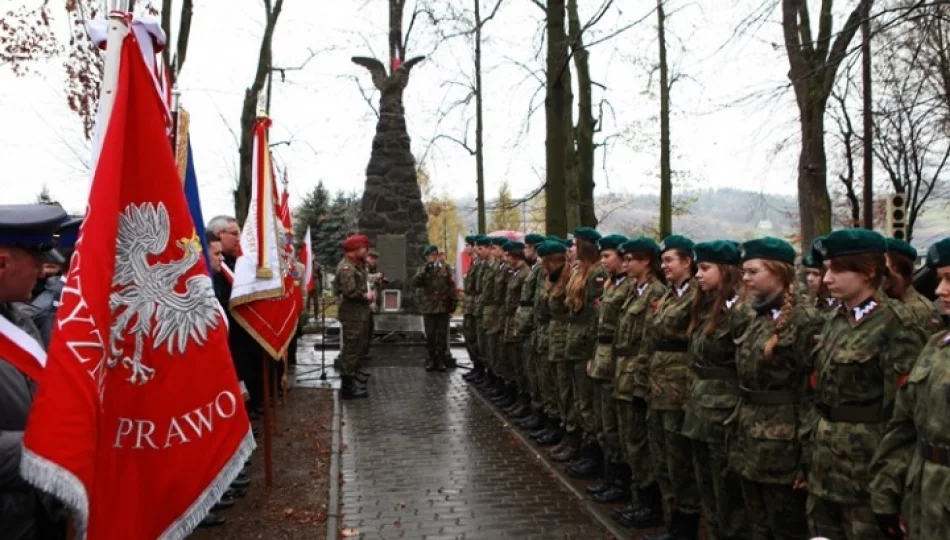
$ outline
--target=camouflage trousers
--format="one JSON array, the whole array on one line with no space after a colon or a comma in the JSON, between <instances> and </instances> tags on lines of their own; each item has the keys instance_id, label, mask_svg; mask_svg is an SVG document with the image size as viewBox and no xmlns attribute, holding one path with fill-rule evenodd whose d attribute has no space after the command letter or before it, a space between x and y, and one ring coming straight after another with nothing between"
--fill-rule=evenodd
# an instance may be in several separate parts
<instances>
[{"instance_id":1,"label":"camouflage trousers","mask_svg":"<svg viewBox=\"0 0 950 540\"><path fill-rule=\"evenodd\" d=\"M371 310L365 322L365 335L360 356L360 362L359 366L362 367L363 361L368 360L372 338L374 331L374 315Z\"/></svg>"},{"instance_id":2,"label":"camouflage trousers","mask_svg":"<svg viewBox=\"0 0 950 540\"><path fill-rule=\"evenodd\" d=\"M802 490L795 490L789 485L759 483L745 478L740 478L740 482L748 524L745 534L747 540L797 540L809 538L805 512L807 493Z\"/></svg>"},{"instance_id":3,"label":"camouflage trousers","mask_svg":"<svg viewBox=\"0 0 950 540\"><path fill-rule=\"evenodd\" d=\"M655 477L662 493L668 528L672 512L676 511L687 514L699 514L701 510L700 499L693 468L691 440L681 434L684 412L680 410L661 410L651 409L648 414L650 453L653 459Z\"/></svg>"},{"instance_id":4,"label":"camouflage trousers","mask_svg":"<svg viewBox=\"0 0 950 540\"><path fill-rule=\"evenodd\" d=\"M834 540L884 540L885 538L878 526L873 512L869 503L863 504L842 504L810 494L806 502L806 515L810 536L815 537L824 537Z\"/></svg>"},{"instance_id":5,"label":"camouflage trousers","mask_svg":"<svg viewBox=\"0 0 950 540\"><path fill-rule=\"evenodd\" d=\"M594 396L593 405L596 428L596 439L603 451L605 459L610 463L625 463L618 432L618 422L614 403L612 382L591 379L593 383Z\"/></svg>"},{"instance_id":6,"label":"camouflage trousers","mask_svg":"<svg viewBox=\"0 0 950 540\"><path fill-rule=\"evenodd\" d=\"M446 313L438 314L426 314L423 316L427 345L428 358L433 364L440 365L444 362L448 347L448 328L446 322L449 315Z\"/></svg>"},{"instance_id":7,"label":"camouflage trousers","mask_svg":"<svg viewBox=\"0 0 950 540\"><path fill-rule=\"evenodd\" d=\"M365 345L367 320L369 317L369 310L364 313L358 312L348 314L340 319L342 327L340 362L343 376L351 376L356 373Z\"/></svg>"},{"instance_id":8,"label":"camouflage trousers","mask_svg":"<svg viewBox=\"0 0 950 540\"><path fill-rule=\"evenodd\" d=\"M541 406L540 408L550 419L561 419L559 407L559 398L557 380L557 373L556 364L546 360L546 354L542 351L537 352L538 382Z\"/></svg>"},{"instance_id":9,"label":"camouflage trousers","mask_svg":"<svg viewBox=\"0 0 950 540\"><path fill-rule=\"evenodd\" d=\"M536 354L534 352L533 336L529 336L522 344L523 381L525 385L520 387L523 392L530 396L531 400L531 405L534 410L541 410L541 399L539 387L539 368Z\"/></svg>"},{"instance_id":10,"label":"camouflage trousers","mask_svg":"<svg viewBox=\"0 0 950 540\"><path fill-rule=\"evenodd\" d=\"M728 455L724 442L711 442L692 440L693 463L707 532L707 538L726 540L744 538L745 522L743 514L745 508L739 476L728 467Z\"/></svg>"},{"instance_id":11,"label":"camouflage trousers","mask_svg":"<svg viewBox=\"0 0 950 540\"><path fill-rule=\"evenodd\" d=\"M483 365L486 369L491 370L492 366L492 347L491 349L489 338L484 325L484 317L478 317L476 325L477 329L477 345L480 359Z\"/></svg>"},{"instance_id":12,"label":"camouflage trousers","mask_svg":"<svg viewBox=\"0 0 950 540\"><path fill-rule=\"evenodd\" d=\"M647 405L645 400L635 397L632 402L614 399L614 407L616 411L618 425L619 439L623 454L632 471L633 487L643 489L655 483L655 475L648 442Z\"/></svg>"},{"instance_id":13,"label":"camouflage trousers","mask_svg":"<svg viewBox=\"0 0 950 540\"><path fill-rule=\"evenodd\" d=\"M466 349L475 369L479 370L484 368L479 354L478 343L478 320L473 314L465 314L463 317L462 331L465 342Z\"/></svg>"},{"instance_id":14,"label":"camouflage trousers","mask_svg":"<svg viewBox=\"0 0 950 540\"><path fill-rule=\"evenodd\" d=\"M575 367L574 371L573 384L574 409L578 419L579 427L583 432L584 442L590 444L596 441L598 430L598 423L594 407L596 382L587 375L586 361L570 361Z\"/></svg>"},{"instance_id":15,"label":"camouflage trousers","mask_svg":"<svg viewBox=\"0 0 950 540\"><path fill-rule=\"evenodd\" d=\"M506 381L516 384L520 391L524 391L524 367L523 362L524 346L523 342L517 341L508 341L503 344L504 350L504 363L503 372Z\"/></svg>"},{"instance_id":16,"label":"camouflage trousers","mask_svg":"<svg viewBox=\"0 0 950 540\"><path fill-rule=\"evenodd\" d=\"M574 391L574 385L573 380L575 376L576 366L578 363L563 361L554 363L556 374L556 383L558 399L558 413L563 423L565 430L569 433L576 433L579 429L579 422L575 408Z\"/></svg>"}]
</instances>

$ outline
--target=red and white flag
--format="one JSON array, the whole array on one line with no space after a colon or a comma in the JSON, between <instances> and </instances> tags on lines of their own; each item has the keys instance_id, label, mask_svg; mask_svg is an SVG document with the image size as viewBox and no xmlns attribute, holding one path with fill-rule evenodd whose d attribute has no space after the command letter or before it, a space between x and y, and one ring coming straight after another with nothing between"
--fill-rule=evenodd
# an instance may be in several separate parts
<instances>
[{"instance_id":1,"label":"red and white flag","mask_svg":"<svg viewBox=\"0 0 950 540\"><path fill-rule=\"evenodd\" d=\"M292 247L288 251L284 230L285 226L278 213L277 194L269 152L268 140L269 118L259 118L254 127L252 178L252 194L241 238L242 255L236 260L230 306L233 317L264 349L274 359L280 358L296 331L297 319L302 309L302 297L297 279Z\"/></svg>"},{"instance_id":2,"label":"red and white flag","mask_svg":"<svg viewBox=\"0 0 950 540\"><path fill-rule=\"evenodd\" d=\"M238 475L255 446L228 348L226 323L216 301L166 133L165 106L134 33L128 33L117 50L110 50L107 65L118 56L117 82L90 193L87 212L68 274L48 352L48 361L28 420L20 472L28 482L64 501L71 508L78 538L94 540L131 539L183 539L197 526Z\"/></svg>"},{"instance_id":3,"label":"red and white flag","mask_svg":"<svg viewBox=\"0 0 950 540\"><path fill-rule=\"evenodd\" d=\"M7 361L22 372L35 381L40 381L47 361L47 355L42 346L37 340L15 325L0 313L0 357Z\"/></svg>"},{"instance_id":4,"label":"red and white flag","mask_svg":"<svg viewBox=\"0 0 950 540\"><path fill-rule=\"evenodd\" d=\"M304 265L303 283L307 292L312 292L315 288L313 268L313 263L314 259L311 236L311 230L308 225L304 240L304 248L302 252L302 258L305 259L301 261Z\"/></svg>"}]
</instances>

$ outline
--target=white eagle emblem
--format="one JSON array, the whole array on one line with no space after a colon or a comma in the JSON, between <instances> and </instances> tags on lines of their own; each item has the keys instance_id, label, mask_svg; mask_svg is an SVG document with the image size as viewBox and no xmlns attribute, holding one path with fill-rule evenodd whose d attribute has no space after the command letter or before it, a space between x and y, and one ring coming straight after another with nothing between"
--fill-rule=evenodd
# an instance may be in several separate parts
<instances>
[{"instance_id":1,"label":"white eagle emblem","mask_svg":"<svg viewBox=\"0 0 950 540\"><path fill-rule=\"evenodd\" d=\"M203 274L195 275L185 281L184 292L176 292L180 279L202 260L202 246L193 231L191 238L178 239L175 244L184 254L177 260L150 264L149 257L163 254L169 249L170 219L164 204L145 203L141 205L129 205L119 217L115 270L110 302L113 318L110 340L112 355L110 367L114 367L118 359L132 372L128 380L134 384L145 384L154 375L155 369L142 364L145 337L153 338L153 350L166 345L169 354L183 353L190 339L200 344L207 340L208 332L219 324L220 311L209 276ZM134 350L132 356L124 355L124 342L128 334L134 335Z\"/></svg>"}]
</instances>

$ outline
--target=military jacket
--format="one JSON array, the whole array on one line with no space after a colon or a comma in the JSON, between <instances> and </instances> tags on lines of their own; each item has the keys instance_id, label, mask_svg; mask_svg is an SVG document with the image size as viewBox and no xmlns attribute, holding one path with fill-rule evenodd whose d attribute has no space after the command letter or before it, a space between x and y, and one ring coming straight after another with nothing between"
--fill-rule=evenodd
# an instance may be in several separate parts
<instances>
[{"instance_id":1,"label":"military jacket","mask_svg":"<svg viewBox=\"0 0 950 540\"><path fill-rule=\"evenodd\" d=\"M535 299L538 292L538 282L543 274L543 266L537 261L533 266L526 266L528 272L522 288L518 306L514 317L514 321L518 334L524 339L529 339L534 332L535 326Z\"/></svg>"},{"instance_id":2,"label":"military jacket","mask_svg":"<svg viewBox=\"0 0 950 540\"><path fill-rule=\"evenodd\" d=\"M463 300L462 305L463 311L463 315L478 315L478 283L481 264L481 260L475 260L471 265L468 272L465 276L463 282Z\"/></svg>"},{"instance_id":3,"label":"military jacket","mask_svg":"<svg viewBox=\"0 0 950 540\"><path fill-rule=\"evenodd\" d=\"M504 333L506 326L506 313L504 308L507 294L507 282L510 269L508 265L502 262L497 262L492 276L492 280L488 285L492 291L489 299L486 303L486 307L492 307L493 317L485 317L484 325L488 333Z\"/></svg>"},{"instance_id":4,"label":"military jacket","mask_svg":"<svg viewBox=\"0 0 950 540\"><path fill-rule=\"evenodd\" d=\"M808 487L811 494L843 504L867 503L868 498L868 467L873 453L880 444L886 421L892 414L898 383L910 370L926 340L926 333L916 324L909 308L900 302L888 299L879 291L874 297L852 309L840 308L826 323L815 351L814 398L816 411L815 428L810 430Z\"/></svg>"},{"instance_id":5,"label":"military jacket","mask_svg":"<svg viewBox=\"0 0 950 540\"><path fill-rule=\"evenodd\" d=\"M568 322L566 344L566 356L569 361L586 362L592 360L595 351L597 340L598 317L599 311L598 306L609 276L601 264L596 264L589 271L584 284L583 302L582 306L572 308Z\"/></svg>"},{"instance_id":6,"label":"military jacket","mask_svg":"<svg viewBox=\"0 0 950 540\"><path fill-rule=\"evenodd\" d=\"M771 358L765 358L765 347L776 331L781 316L782 296L771 303L754 309L748 305L741 307L752 317L745 330L736 340L736 366L739 386L743 395L735 412L726 423L730 467L746 479L761 483L791 485L804 468L802 440L809 423L805 416L810 408L808 379L813 367L810 355L826 317L809 302L799 298L792 307L787 322L778 334L778 339Z\"/></svg>"},{"instance_id":7,"label":"military jacket","mask_svg":"<svg viewBox=\"0 0 950 540\"><path fill-rule=\"evenodd\" d=\"M705 326L712 316L712 301L708 302L709 309L704 309L689 339L689 350L696 379L692 387L690 397L684 408L685 413L682 435L698 441L725 443L725 433L723 425L738 404L739 390L735 359L736 345L734 340L743 334L752 315L739 304L739 297L727 300L717 325L708 335Z\"/></svg>"},{"instance_id":8,"label":"military jacket","mask_svg":"<svg viewBox=\"0 0 950 540\"><path fill-rule=\"evenodd\" d=\"M344 257L337 266L334 284L334 290L340 299L338 318L342 321L349 321L360 320L370 312L370 304L364 296L368 291L368 283L366 274L362 266L355 263Z\"/></svg>"},{"instance_id":9,"label":"military jacket","mask_svg":"<svg viewBox=\"0 0 950 540\"><path fill-rule=\"evenodd\" d=\"M894 415L887 425L884 437L877 449L870 468L871 507L877 514L902 514L907 528L908 537L917 540L939 540L950 538L950 332L942 332L930 340L911 371L905 385L898 391Z\"/></svg>"},{"instance_id":10,"label":"military jacket","mask_svg":"<svg viewBox=\"0 0 950 540\"><path fill-rule=\"evenodd\" d=\"M672 285L660 301L641 342L641 354L649 354L650 407L654 410L681 410L688 398L694 379L688 348L688 337L687 332L690 319L690 308L697 285L694 280L690 280L680 287ZM681 426L666 426L678 432Z\"/></svg>"},{"instance_id":11,"label":"military jacket","mask_svg":"<svg viewBox=\"0 0 950 540\"><path fill-rule=\"evenodd\" d=\"M519 309L523 292L526 286L526 281L530 273L530 268L526 265L522 265L518 268L508 268L506 271L507 275L506 282L504 311L504 338L506 342L521 342L531 334L527 336L520 331L516 317L516 315Z\"/></svg>"},{"instance_id":12,"label":"military jacket","mask_svg":"<svg viewBox=\"0 0 950 540\"><path fill-rule=\"evenodd\" d=\"M571 311L567 304L564 290L559 291L555 290L555 285L560 274L550 275L547 293L547 313L550 318L548 326L548 344L549 350L548 359L552 362L567 362L566 347L568 321L571 316ZM569 266L564 266L559 272L567 272L571 271Z\"/></svg>"},{"instance_id":13,"label":"military jacket","mask_svg":"<svg viewBox=\"0 0 950 540\"><path fill-rule=\"evenodd\" d=\"M535 284L533 317L534 321L534 333L533 337L534 349L539 358L547 359L549 347L548 329L551 318L548 308L548 300L547 296L549 283L548 279L548 275L542 264L539 263L537 267L541 269L537 276Z\"/></svg>"},{"instance_id":14,"label":"military jacket","mask_svg":"<svg viewBox=\"0 0 950 540\"><path fill-rule=\"evenodd\" d=\"M607 382L612 382L616 371L616 357L614 345L623 305L627 299L636 290L636 281L624 275L610 277L599 303L599 318L597 330L597 342L594 356L587 374L592 378Z\"/></svg>"},{"instance_id":15,"label":"military jacket","mask_svg":"<svg viewBox=\"0 0 950 540\"><path fill-rule=\"evenodd\" d=\"M930 335L936 334L944 330L945 326L939 312L934 304L911 286L908 289L905 295L904 302L910 309L913 314L916 324L922 328Z\"/></svg>"},{"instance_id":16,"label":"military jacket","mask_svg":"<svg viewBox=\"0 0 950 540\"><path fill-rule=\"evenodd\" d=\"M615 341L616 367L613 398L631 402L634 397L645 399L649 396L649 354L641 354L641 344L645 330L649 325L661 298L665 295L667 289L658 279L654 278L641 285L635 285L621 308L621 315Z\"/></svg>"},{"instance_id":17,"label":"military jacket","mask_svg":"<svg viewBox=\"0 0 950 540\"><path fill-rule=\"evenodd\" d=\"M494 288L493 286L496 270L500 263L498 261L488 260L484 262L479 274L478 286L479 292L479 306L477 309L483 319L482 326L487 332L491 321L496 318L498 307L494 301Z\"/></svg>"},{"instance_id":18,"label":"military jacket","mask_svg":"<svg viewBox=\"0 0 950 540\"><path fill-rule=\"evenodd\" d=\"M417 303L420 314L444 314L453 312L457 301L454 274L453 270L449 265L442 263L430 263L417 271L412 283L417 289Z\"/></svg>"}]
</instances>

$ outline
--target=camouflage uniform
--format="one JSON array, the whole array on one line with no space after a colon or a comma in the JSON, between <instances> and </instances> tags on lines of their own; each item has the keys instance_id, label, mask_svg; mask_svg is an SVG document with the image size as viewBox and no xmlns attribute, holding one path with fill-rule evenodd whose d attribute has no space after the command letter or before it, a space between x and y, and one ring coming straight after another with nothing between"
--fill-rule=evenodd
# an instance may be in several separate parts
<instances>
[{"instance_id":1,"label":"camouflage uniform","mask_svg":"<svg viewBox=\"0 0 950 540\"><path fill-rule=\"evenodd\" d=\"M462 304L463 318L462 330L467 352L476 370L482 369L482 361L479 354L478 345L478 283L482 265L481 260L474 260L463 280L463 300Z\"/></svg>"},{"instance_id":2,"label":"camouflage uniform","mask_svg":"<svg viewBox=\"0 0 950 540\"><path fill-rule=\"evenodd\" d=\"M870 488L872 509L876 514L887 515L902 514L907 528L907 537L916 540L950 539L950 433L950 332L943 332L930 340L911 371L906 384L898 391L894 416L890 421L870 467L871 477Z\"/></svg>"},{"instance_id":3,"label":"camouflage uniform","mask_svg":"<svg viewBox=\"0 0 950 540\"><path fill-rule=\"evenodd\" d=\"M494 289L493 285L495 275L499 262L489 259L484 262L479 275L478 287L479 293L477 311L480 315L478 329L478 344L480 356L486 368L494 374L494 352L492 344L492 337L488 332L493 320L497 318L497 307L493 301Z\"/></svg>"},{"instance_id":4,"label":"camouflage uniform","mask_svg":"<svg viewBox=\"0 0 950 540\"><path fill-rule=\"evenodd\" d=\"M597 342L593 359L590 364L588 375L594 382L595 397L594 404L595 423L597 427L596 438L604 452L605 459L612 464L625 463L623 451L620 445L616 413L613 401L613 381L616 370L616 358L614 346L622 306L635 289L636 281L623 275L612 277L605 288L599 303L599 320L597 330Z\"/></svg>"},{"instance_id":5,"label":"camouflage uniform","mask_svg":"<svg viewBox=\"0 0 950 540\"><path fill-rule=\"evenodd\" d=\"M426 368L444 369L443 363L448 349L447 320L457 305L456 289L453 270L449 265L441 263L429 263L417 271L412 283L418 289L417 302L419 312L423 315L427 342L428 360L426 364Z\"/></svg>"},{"instance_id":6,"label":"camouflage uniform","mask_svg":"<svg viewBox=\"0 0 950 540\"><path fill-rule=\"evenodd\" d=\"M615 339L616 367L613 396L617 410L619 436L626 460L631 467L634 486L642 491L654 484L655 480L647 434L647 401L649 394L648 368L649 356L639 354L644 331L654 313L654 308L666 292L666 287L655 277L649 281L637 286L635 290L627 299L622 307L622 314Z\"/></svg>"},{"instance_id":7,"label":"camouflage uniform","mask_svg":"<svg viewBox=\"0 0 950 540\"><path fill-rule=\"evenodd\" d=\"M537 361L538 357L535 353L536 337L535 300L538 293L538 282L543 279L543 267L539 262L535 262L533 266L528 266L528 272L522 287L517 309L513 318L516 330L522 341L522 354L524 386L520 387L530 396L532 409L539 412L543 407L539 386L539 366Z\"/></svg>"},{"instance_id":8,"label":"camouflage uniform","mask_svg":"<svg viewBox=\"0 0 950 540\"><path fill-rule=\"evenodd\" d=\"M944 330L945 326L939 312L932 302L922 295L913 287L913 286L909 287L904 296L904 304L910 309L913 314L916 324L922 328L930 335L934 335Z\"/></svg>"},{"instance_id":9,"label":"camouflage uniform","mask_svg":"<svg viewBox=\"0 0 950 540\"><path fill-rule=\"evenodd\" d=\"M682 435L692 440L693 466L702 504L708 539L740 539L745 526L743 516L743 500L739 478L728 466L724 423L738 404L739 396L734 339L743 334L751 315L738 304L738 296L727 300L717 326L707 333L706 326L712 316L713 298L707 296L689 340L689 351L693 361L692 368L696 377L689 399L685 404Z\"/></svg>"},{"instance_id":10,"label":"camouflage uniform","mask_svg":"<svg viewBox=\"0 0 950 540\"><path fill-rule=\"evenodd\" d=\"M673 525L673 511L693 516L700 513L700 500L693 469L691 443L681 432L684 415L683 409L694 381L694 375L690 367L691 361L687 348L687 331L690 317L689 312L697 284L691 279L680 287L671 286L660 302L641 343L642 354L649 354L650 409L648 415L650 452L654 463L656 479L662 492L667 513L668 528Z\"/></svg>"},{"instance_id":11,"label":"camouflage uniform","mask_svg":"<svg viewBox=\"0 0 950 540\"><path fill-rule=\"evenodd\" d=\"M511 268L507 271L504 312L505 316L504 341L506 364L511 376L510 380L516 383L520 392L525 392L527 385L523 354L524 342L530 335L530 331L526 336L522 331L516 316L519 310L524 288L530 271L525 263L516 268Z\"/></svg>"},{"instance_id":12,"label":"camouflage uniform","mask_svg":"<svg viewBox=\"0 0 950 540\"><path fill-rule=\"evenodd\" d=\"M573 387L573 365L568 360L566 353L566 341L568 321L570 316L570 308L566 305L565 291L556 291L555 286L558 276L553 274L547 295L547 312L550 317L548 328L548 361L554 364L558 407L558 415L563 422L564 428L567 434L573 437L578 432L578 419L574 410ZM565 265L560 272L571 272L570 266Z\"/></svg>"},{"instance_id":13,"label":"camouflage uniform","mask_svg":"<svg viewBox=\"0 0 950 540\"><path fill-rule=\"evenodd\" d=\"M493 274L491 283L492 293L490 297L490 304L493 308L493 316L486 315L484 323L487 327L486 331L492 348L493 370L497 375L507 382L512 382L512 370L506 357L504 334L506 326L505 311L505 305L507 290L507 280L510 268L506 263L499 261Z\"/></svg>"},{"instance_id":14,"label":"camouflage uniform","mask_svg":"<svg viewBox=\"0 0 950 540\"><path fill-rule=\"evenodd\" d=\"M587 375L587 363L593 359L597 342L598 312L597 306L609 276L600 264L595 264L589 271L584 285L583 304L580 308L571 311L568 321L566 344L566 358L573 366L572 386L574 401L573 407L575 411L586 442L590 444L595 442L598 430L594 410L594 381Z\"/></svg>"},{"instance_id":15,"label":"camouflage uniform","mask_svg":"<svg viewBox=\"0 0 950 540\"><path fill-rule=\"evenodd\" d=\"M726 424L730 467L739 474L748 522L749 540L795 540L808 537L805 516L806 492L792 487L797 476L804 470L801 439L807 423L803 419L808 394L807 379L812 368L810 353L825 317L810 303L799 298L793 305L770 358L764 358L765 345L774 335L780 317L783 297L779 296L770 303L747 308L753 317L744 333L736 339L736 363L742 400Z\"/></svg>"},{"instance_id":16,"label":"camouflage uniform","mask_svg":"<svg viewBox=\"0 0 950 540\"><path fill-rule=\"evenodd\" d=\"M370 314L370 305L364 295L368 292L368 283L364 268L361 264L344 257L337 266L334 284L334 292L340 298L338 313L338 318L342 326L341 368L343 376L354 376L364 347L363 342L366 338L365 330Z\"/></svg>"},{"instance_id":17,"label":"camouflage uniform","mask_svg":"<svg viewBox=\"0 0 950 540\"><path fill-rule=\"evenodd\" d=\"M535 327L534 340L534 351L537 359L539 392L540 392L543 411L546 417L556 423L561 420L559 405L559 400L556 365L550 361L549 334L551 319L548 302L549 290L551 286L547 272L543 270L543 265L539 265L542 269L537 281L534 302Z\"/></svg>"},{"instance_id":18,"label":"camouflage uniform","mask_svg":"<svg viewBox=\"0 0 950 540\"><path fill-rule=\"evenodd\" d=\"M881 538L870 504L868 465L884 434L885 422L891 417L899 380L909 371L926 340L925 332L917 325L910 309L900 302L888 299L879 291L874 297L853 309L840 308L826 323L815 351L815 411L814 429L810 429L807 514L811 535L833 538Z\"/></svg>"}]
</instances>

